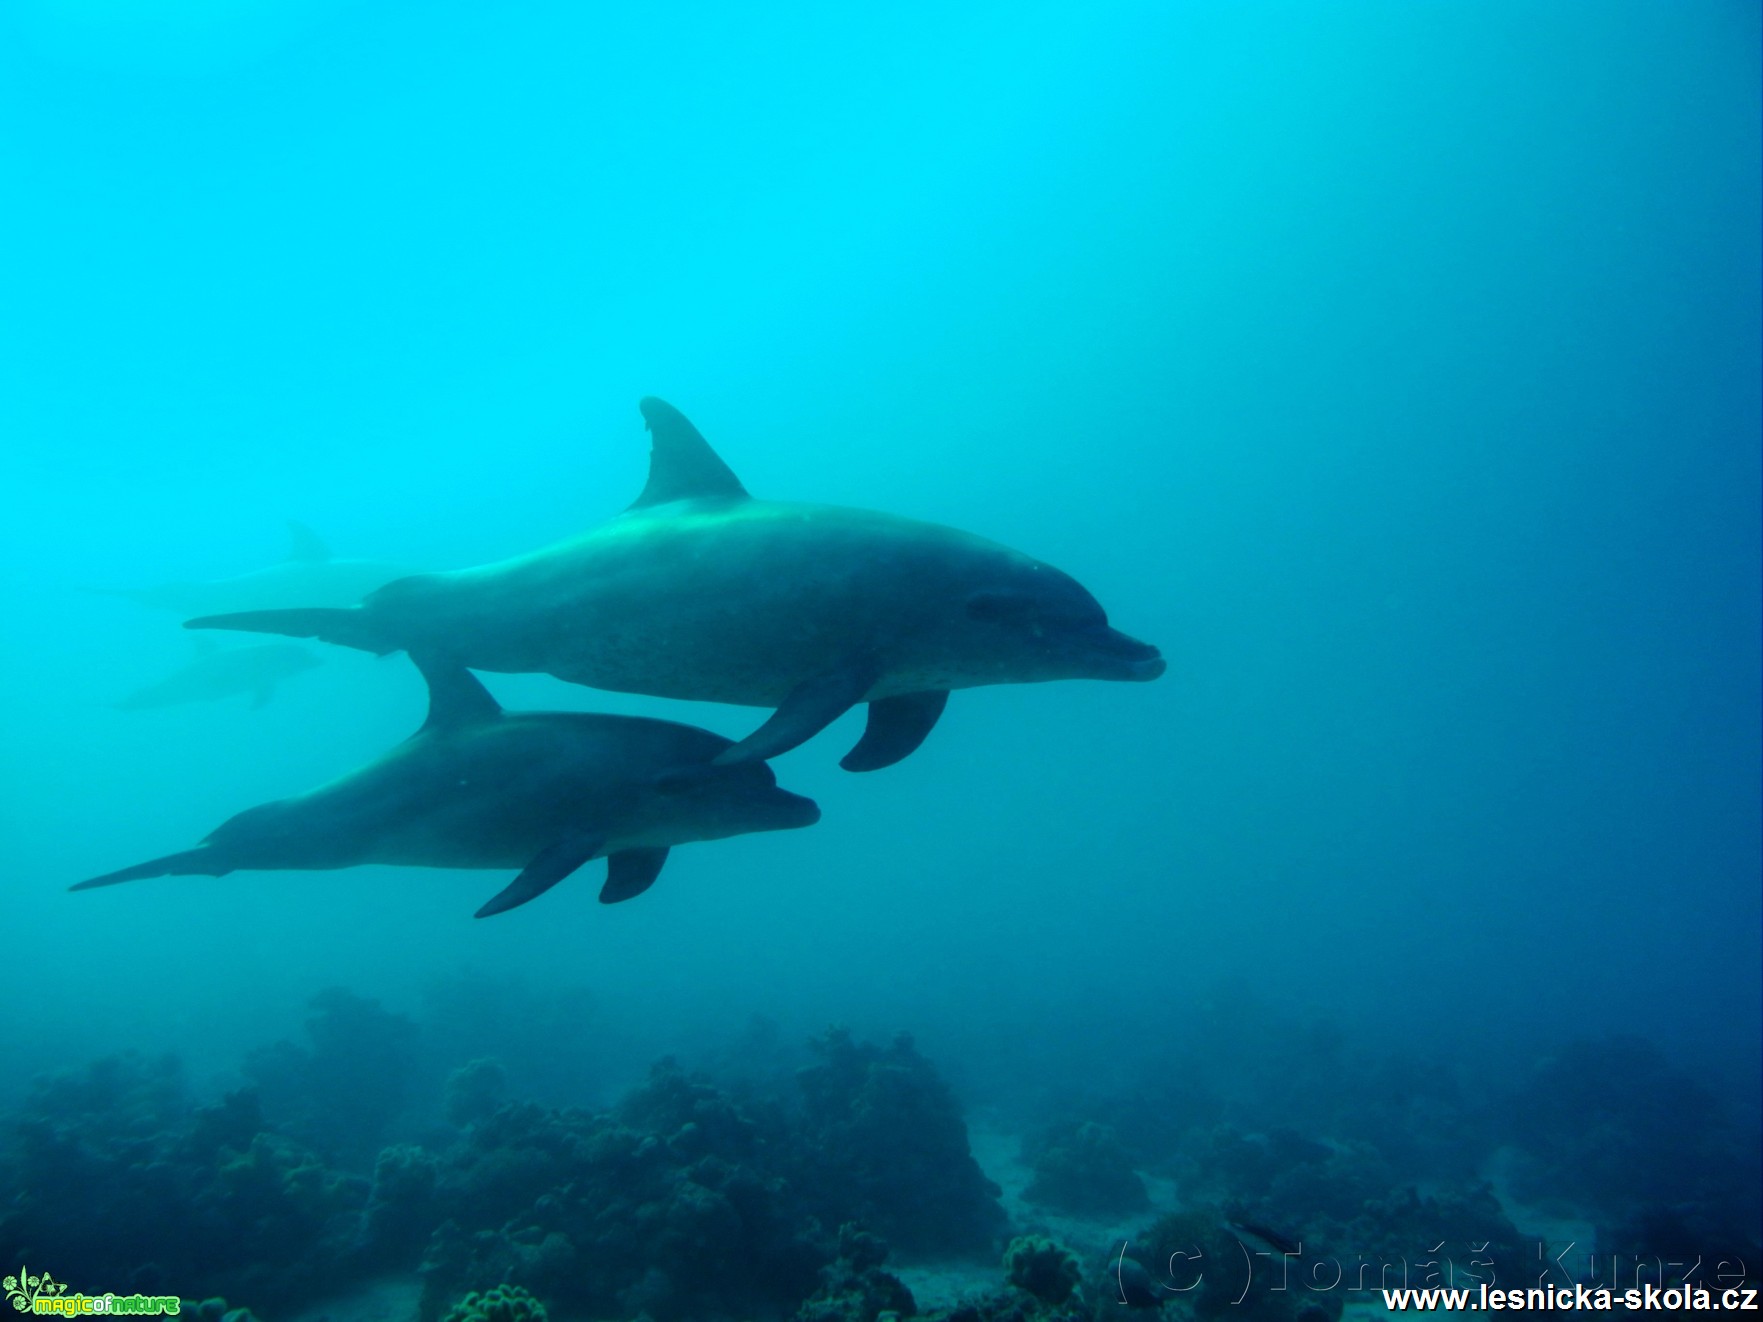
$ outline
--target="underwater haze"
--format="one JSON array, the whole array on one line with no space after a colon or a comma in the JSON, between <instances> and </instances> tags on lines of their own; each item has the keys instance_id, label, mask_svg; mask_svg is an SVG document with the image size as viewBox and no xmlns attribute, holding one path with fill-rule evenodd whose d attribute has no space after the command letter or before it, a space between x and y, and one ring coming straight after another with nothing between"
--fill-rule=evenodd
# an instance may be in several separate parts
<instances>
[{"instance_id":1,"label":"underwater haze","mask_svg":"<svg viewBox=\"0 0 1763 1322\"><path fill-rule=\"evenodd\" d=\"M48 1271L73 1290L226 1296L262 1317L456 1317L469 1291L524 1289L554 1318L853 1317L967 1306L974 1318L1124 1315L1118 1248L1249 1235L1350 1261L1490 1240L1535 1276L1536 1243L1737 1260L1756 1284L1763 986L1760 486L1763 230L1759 9L1748 3L654 5L22 0L0 12L0 429L5 957L0 963L0 1270ZM426 690L410 661L315 643L227 663L130 589L225 579L282 562L294 520L339 560L448 571L524 554L613 518L645 485L647 395L682 409L755 497L870 508L972 531L1065 570L1169 663L1156 683L1026 683L960 690L920 751L872 775L837 768L863 727L855 714L771 763L782 786L819 802L820 823L683 847L647 894L603 906L598 863L510 914L471 916L514 872L382 867L155 879L74 895L73 882L190 847L235 812L325 783L379 756L423 724ZM505 708L662 716L742 739L765 711L598 691L536 674L483 675ZM681 1187L739 1209L680 1230ZM596 1242L586 1189L641 1241ZM584 1162L564 1193L515 1151ZM1232 1315L1159 1279L1163 1311ZM1345 1288L1298 1299L1338 1315Z\"/></svg>"}]
</instances>

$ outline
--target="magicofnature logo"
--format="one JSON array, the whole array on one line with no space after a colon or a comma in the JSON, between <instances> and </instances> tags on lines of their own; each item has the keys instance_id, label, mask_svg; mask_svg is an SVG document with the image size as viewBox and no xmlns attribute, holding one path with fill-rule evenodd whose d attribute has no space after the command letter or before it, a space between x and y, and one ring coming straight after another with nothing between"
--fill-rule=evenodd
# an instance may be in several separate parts
<instances>
[{"instance_id":1,"label":"magicofnature logo","mask_svg":"<svg viewBox=\"0 0 1763 1322\"><path fill-rule=\"evenodd\" d=\"M35 1275L22 1266L17 1275L8 1275L2 1284L8 1301L16 1311L49 1316L128 1315L175 1315L181 1312L181 1299L177 1296L67 1294L67 1285L53 1280L47 1272Z\"/></svg>"},{"instance_id":2,"label":"magicofnature logo","mask_svg":"<svg viewBox=\"0 0 1763 1322\"><path fill-rule=\"evenodd\" d=\"M7 1276L3 1283L7 1298L16 1311L32 1311L37 1298L50 1298L66 1293L66 1284L55 1282L46 1272L36 1275L30 1275L27 1268L21 1267L18 1276Z\"/></svg>"}]
</instances>

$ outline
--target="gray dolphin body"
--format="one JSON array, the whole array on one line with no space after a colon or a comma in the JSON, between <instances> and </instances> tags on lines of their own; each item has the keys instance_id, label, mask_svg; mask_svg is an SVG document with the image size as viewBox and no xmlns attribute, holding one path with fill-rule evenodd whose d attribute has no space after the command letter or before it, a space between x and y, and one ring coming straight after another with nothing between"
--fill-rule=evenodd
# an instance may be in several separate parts
<instances>
[{"instance_id":1,"label":"gray dolphin body","mask_svg":"<svg viewBox=\"0 0 1763 1322\"><path fill-rule=\"evenodd\" d=\"M293 643L266 643L246 646L204 649L188 663L162 680L135 690L114 704L121 710L137 711L225 699L248 694L254 710L267 704L283 680L321 664L309 649Z\"/></svg>"},{"instance_id":2,"label":"gray dolphin body","mask_svg":"<svg viewBox=\"0 0 1763 1322\"><path fill-rule=\"evenodd\" d=\"M151 607L189 615L302 606L348 606L385 584L411 574L411 568L378 562L335 558L321 540L302 524L290 522L291 550L287 560L244 574L207 582L174 582L143 588L95 589L99 594L124 598Z\"/></svg>"},{"instance_id":3,"label":"gray dolphin body","mask_svg":"<svg viewBox=\"0 0 1763 1322\"><path fill-rule=\"evenodd\" d=\"M1112 629L1097 601L1071 577L1022 553L955 529L864 510L753 500L683 414L652 397L640 405L652 438L651 470L644 492L628 511L592 531L528 555L473 569L410 577L387 584L353 609L260 611L191 620L186 627L240 629L314 638L382 653L403 649L435 652L484 671L545 672L592 688L775 708L772 718L720 759L726 763L774 756L804 742L858 702L869 702L867 732L841 764L851 770L874 770L908 756L935 725L951 690L982 685L1078 678L1150 681L1166 668L1158 650Z\"/></svg>"},{"instance_id":4,"label":"gray dolphin body","mask_svg":"<svg viewBox=\"0 0 1763 1322\"><path fill-rule=\"evenodd\" d=\"M251 808L224 823L195 848L78 883L74 891L165 875L223 875L236 870L330 870L365 864L455 868L520 868L519 877L478 911L481 918L524 904L598 856L610 859L601 901L613 903L639 894L655 881L672 846L746 833L811 826L820 816L814 801L782 790L765 764L712 765L732 741L696 727L647 718L571 713L504 713L475 677L453 665L419 661L430 686L430 713L424 726L406 742L364 768L307 793Z\"/></svg>"}]
</instances>

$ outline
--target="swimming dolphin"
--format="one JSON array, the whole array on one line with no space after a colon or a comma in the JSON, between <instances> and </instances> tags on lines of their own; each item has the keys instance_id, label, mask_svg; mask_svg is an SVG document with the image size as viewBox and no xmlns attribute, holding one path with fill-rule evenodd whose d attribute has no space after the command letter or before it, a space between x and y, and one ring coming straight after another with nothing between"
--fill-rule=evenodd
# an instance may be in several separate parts
<instances>
[{"instance_id":1,"label":"swimming dolphin","mask_svg":"<svg viewBox=\"0 0 1763 1322\"><path fill-rule=\"evenodd\" d=\"M653 441L648 483L630 509L594 530L525 556L476 568L396 580L351 609L258 611L193 619L185 627L248 630L307 637L378 652L421 649L488 671L541 672L601 689L776 708L764 725L718 759L724 764L775 756L807 740L858 702L869 702L866 732L840 765L857 772L888 766L913 752L940 718L950 690L981 685L1075 678L1151 681L1166 669L1157 649L1110 628L1101 605L1072 578L1019 552L955 529L864 510L754 500L686 418L665 402L650 397L639 404Z\"/></svg>"},{"instance_id":2,"label":"swimming dolphin","mask_svg":"<svg viewBox=\"0 0 1763 1322\"><path fill-rule=\"evenodd\" d=\"M290 553L284 561L249 573L209 582L176 582L135 589L90 589L103 595L120 597L153 607L188 615L312 605L350 606L380 586L413 573L409 567L377 562L333 558L329 549L306 525L289 521Z\"/></svg>"},{"instance_id":3,"label":"swimming dolphin","mask_svg":"<svg viewBox=\"0 0 1763 1322\"><path fill-rule=\"evenodd\" d=\"M521 868L515 880L476 912L482 918L527 903L597 856L609 858L601 902L628 900L652 885L674 845L747 833L810 826L820 818L814 801L779 789L772 771L762 763L717 768L712 762L732 741L696 727L648 718L574 713L505 713L476 678L460 667L417 659L431 691L428 718L417 733L379 760L306 794L257 806L230 818L195 848L75 884L76 891L164 875L224 875L236 870L330 870L365 864L458 868Z\"/></svg>"},{"instance_id":4,"label":"swimming dolphin","mask_svg":"<svg viewBox=\"0 0 1763 1322\"><path fill-rule=\"evenodd\" d=\"M308 649L293 643L269 643L235 647L203 647L191 661L164 679L136 690L114 704L120 710L136 711L251 695L253 711L263 707L273 696L280 681L319 665L321 660Z\"/></svg>"}]
</instances>

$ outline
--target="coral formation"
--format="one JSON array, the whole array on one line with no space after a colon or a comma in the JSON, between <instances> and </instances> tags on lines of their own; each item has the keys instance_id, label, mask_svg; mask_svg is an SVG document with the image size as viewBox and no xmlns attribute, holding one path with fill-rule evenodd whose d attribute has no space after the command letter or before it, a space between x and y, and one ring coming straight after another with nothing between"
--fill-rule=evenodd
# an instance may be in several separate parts
<instances>
[{"instance_id":1,"label":"coral formation","mask_svg":"<svg viewBox=\"0 0 1763 1322\"><path fill-rule=\"evenodd\" d=\"M448 1123L460 1128L481 1122L494 1114L504 1097L507 1085L507 1073L501 1063L493 1058L477 1058L449 1074L444 1091L444 1114Z\"/></svg>"},{"instance_id":2,"label":"coral formation","mask_svg":"<svg viewBox=\"0 0 1763 1322\"><path fill-rule=\"evenodd\" d=\"M672 1317L709 1299L725 1310L787 1311L810 1292L828 1255L814 1243L761 1145L757 1125L720 1092L666 1060L655 1067L648 1082L608 1115L510 1104L472 1129L442 1163L433 1211L446 1220L430 1241L425 1260L425 1316L459 1291L505 1281L521 1284L572 1310L603 1313L647 1311L656 1318Z\"/></svg>"},{"instance_id":3,"label":"coral formation","mask_svg":"<svg viewBox=\"0 0 1763 1322\"><path fill-rule=\"evenodd\" d=\"M0 1215L0 1253L53 1261L64 1274L146 1293L172 1293L193 1284L261 1306L292 1304L349 1279L360 1210L367 1198L367 1181L329 1167L293 1139L262 1128L254 1096L247 1090L206 1108L192 1105L175 1061L125 1054L100 1060L85 1069L37 1079L26 1101L0 1183L19 1192Z\"/></svg>"},{"instance_id":4,"label":"coral formation","mask_svg":"<svg viewBox=\"0 0 1763 1322\"><path fill-rule=\"evenodd\" d=\"M406 1017L389 1012L376 1001L334 987L314 995L306 1025L308 1046L283 1041L250 1054L243 1068L261 1096L264 1114L283 1132L293 1136L330 1161L359 1168L371 1162L410 1100L409 1090L416 1054L417 1025Z\"/></svg>"},{"instance_id":5,"label":"coral formation","mask_svg":"<svg viewBox=\"0 0 1763 1322\"><path fill-rule=\"evenodd\" d=\"M228 1298L277 1316L384 1274L421 1272L423 1322L640 1317L652 1322L741 1317L819 1322L887 1322L918 1314L912 1290L889 1268L889 1243L915 1258L1003 1259L994 1286L928 1315L939 1322L1121 1322L1133 1308L1172 1308L1193 1322L1324 1322L1377 1286L1511 1278L1536 1252L1476 1170L1503 1152L1515 1187L1595 1220L1599 1245L1661 1261L1730 1260L1757 1267L1755 1193L1735 1171L1750 1148L1706 1094L1638 1043L1562 1047L1504 1098L1467 1099L1432 1068L1393 1055L1350 1084L1341 1047L1325 1034L1294 1034L1285 1089L1317 1096L1314 1124L1277 1098L1244 1098L1205 1061L1183 1069L1192 1108L1157 1148L1137 1097L1095 1103L1037 1131L1022 1146L1035 1174L1026 1193L1061 1212L1114 1215L1146 1194L1138 1169L1173 1181L1183 1205L1111 1249L1070 1221L1052 1238L1010 1233L995 1187L977 1167L955 1097L907 1037L879 1046L834 1029L811 1044L812 1062L798 1071L764 1030L732 1084L663 1059L614 1106L596 1110L503 1100L508 1077L497 1061L473 1056L351 1102L342 1097L374 1052L427 1054L409 1022L357 997L320 998L306 1049L282 1046L253 1058L259 1083L199 1105L174 1058L123 1054L35 1081L0 1141L0 1256L53 1265L56 1277L145 1293L204 1292L185 1311L203 1322L251 1322ZM1584 1148L1595 1141L1634 1157L1656 1138L1679 1165L1629 1181ZM1406 1080L1424 1093L1424 1103L1381 1095ZM1244 1291L1243 1264L1264 1287L1283 1273L1285 1288Z\"/></svg>"},{"instance_id":6,"label":"coral formation","mask_svg":"<svg viewBox=\"0 0 1763 1322\"><path fill-rule=\"evenodd\" d=\"M1012 1239L1002 1260L1010 1284L1029 1293L1044 1304L1057 1306L1069 1298L1077 1288L1081 1278L1081 1267L1076 1255L1044 1236L1023 1236Z\"/></svg>"},{"instance_id":7,"label":"coral formation","mask_svg":"<svg viewBox=\"0 0 1763 1322\"><path fill-rule=\"evenodd\" d=\"M399 1145L383 1149L376 1158L361 1240L373 1258L389 1266L414 1266L434 1226L433 1209L439 1169L437 1161L420 1147Z\"/></svg>"},{"instance_id":8,"label":"coral formation","mask_svg":"<svg viewBox=\"0 0 1763 1322\"><path fill-rule=\"evenodd\" d=\"M884 1241L849 1222L839 1228L838 1257L821 1271L821 1287L799 1307L793 1322L876 1322L883 1318L912 1317L918 1310L911 1292L897 1277L880 1269L890 1252Z\"/></svg>"},{"instance_id":9,"label":"coral formation","mask_svg":"<svg viewBox=\"0 0 1763 1322\"><path fill-rule=\"evenodd\" d=\"M836 1032L820 1043L822 1063L800 1074L801 1104L742 1103L669 1059L656 1063L647 1081L606 1114L511 1104L476 1122L441 1161L428 1214L440 1225L424 1254L425 1317L460 1291L507 1280L535 1290L559 1307L584 1312L644 1311L661 1320L697 1310L788 1312L817 1290L822 1310L903 1311L902 1288L868 1258L876 1242L857 1227L892 1228L933 1249L987 1241L1004 1224L994 1190L974 1165L954 1099L907 1040L876 1049ZM820 1226L847 1225L836 1246L826 1243Z\"/></svg>"},{"instance_id":10,"label":"coral formation","mask_svg":"<svg viewBox=\"0 0 1763 1322\"><path fill-rule=\"evenodd\" d=\"M905 1251L943 1254L992 1251L1006 1229L997 1186L982 1173L969 1148L965 1122L952 1094L904 1034L885 1048L855 1041L846 1030L832 1029L812 1045L819 1061L799 1072L802 1110L795 1179L828 1224L857 1220Z\"/></svg>"},{"instance_id":11,"label":"coral formation","mask_svg":"<svg viewBox=\"0 0 1763 1322\"><path fill-rule=\"evenodd\" d=\"M1746 1141L1725 1120L1712 1094L1669 1062L1655 1046L1635 1036L1568 1043L1539 1063L1502 1110L1518 1156L1512 1171L1514 1190L1526 1202L1588 1208L1608 1222L1633 1220L1648 1209L1713 1198L1733 1217L1742 1213L1747 1183L1754 1189L1755 1164L1734 1160ZM1720 1168L1730 1173L1724 1189L1684 1188L1686 1172L1703 1180ZM1754 1149L1757 1135L1747 1137Z\"/></svg>"},{"instance_id":12,"label":"coral formation","mask_svg":"<svg viewBox=\"0 0 1763 1322\"><path fill-rule=\"evenodd\" d=\"M519 1287L499 1285L487 1291L470 1293L447 1311L441 1322L548 1322L548 1315L542 1304L532 1295Z\"/></svg>"},{"instance_id":13,"label":"coral formation","mask_svg":"<svg viewBox=\"0 0 1763 1322\"><path fill-rule=\"evenodd\" d=\"M607 1086L608 1068L602 1044L595 1037L600 1015L593 995L579 987L549 985L541 989L517 976L474 970L432 980L422 991L420 1018L423 1036L419 1046L419 1074L441 1080L465 1062L492 1057L504 1068L510 1095L551 1105L597 1103Z\"/></svg>"},{"instance_id":14,"label":"coral formation","mask_svg":"<svg viewBox=\"0 0 1763 1322\"><path fill-rule=\"evenodd\" d=\"M1266 1244L1249 1249L1220 1208L1198 1207L1163 1217L1132 1238L1128 1261L1143 1265L1138 1286L1125 1291L1130 1302L1134 1293L1164 1302L1180 1300L1185 1311L1199 1322L1214 1319L1249 1319L1253 1322L1300 1322L1308 1309L1321 1308L1325 1319L1340 1315L1341 1296L1330 1292L1309 1293L1293 1287L1295 1283L1267 1275L1265 1262L1258 1264L1253 1254L1269 1250ZM1262 1280L1254 1281L1255 1266L1263 1266Z\"/></svg>"},{"instance_id":15,"label":"coral formation","mask_svg":"<svg viewBox=\"0 0 1763 1322\"><path fill-rule=\"evenodd\" d=\"M1088 1121L1058 1123L1023 1140L1022 1158L1035 1171L1035 1177L1023 1194L1028 1200L1084 1216L1138 1211L1150 1206L1147 1192L1125 1148L1110 1127Z\"/></svg>"}]
</instances>

